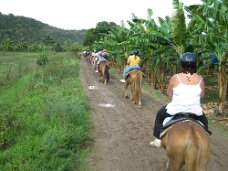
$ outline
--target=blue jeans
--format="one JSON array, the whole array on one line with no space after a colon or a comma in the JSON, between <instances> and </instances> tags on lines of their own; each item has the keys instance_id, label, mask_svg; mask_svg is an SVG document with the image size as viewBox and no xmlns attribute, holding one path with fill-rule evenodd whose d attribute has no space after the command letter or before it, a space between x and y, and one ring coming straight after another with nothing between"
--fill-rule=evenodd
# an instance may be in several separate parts
<instances>
[{"instance_id":1,"label":"blue jeans","mask_svg":"<svg viewBox=\"0 0 228 171\"><path fill-rule=\"evenodd\" d=\"M123 75L124 78L128 72L135 69L140 69L140 66L138 65L131 65L133 66L129 66L125 68L122 75Z\"/></svg>"}]
</instances>

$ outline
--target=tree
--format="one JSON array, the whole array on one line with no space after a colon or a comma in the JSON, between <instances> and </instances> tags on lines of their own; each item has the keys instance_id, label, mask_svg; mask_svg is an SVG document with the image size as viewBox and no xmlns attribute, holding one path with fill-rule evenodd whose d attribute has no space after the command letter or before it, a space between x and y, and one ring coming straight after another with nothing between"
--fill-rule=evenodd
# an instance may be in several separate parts
<instances>
[{"instance_id":1,"label":"tree","mask_svg":"<svg viewBox=\"0 0 228 171\"><path fill-rule=\"evenodd\" d=\"M201 48L204 47L207 53L216 54L219 62L218 67L219 67L218 74L219 101L219 113L223 113L224 116L228 114L228 110L226 104L227 104L228 74L227 67L228 69L228 54L227 50L228 44L228 19L227 21L228 15L228 10L227 1L215 0L202 0L204 4L200 5L193 5L185 8L191 14L191 18L195 25L192 29L195 33L192 37L191 44L198 44Z\"/></svg>"},{"instance_id":2,"label":"tree","mask_svg":"<svg viewBox=\"0 0 228 171\"><path fill-rule=\"evenodd\" d=\"M184 13L183 7L183 3L179 3L179 0L173 0L173 5L175 10L175 14L173 18L172 17L173 22L172 20L173 27L173 31L172 35L174 43L173 46L175 50L176 50L179 55L179 56L184 53L186 44L186 34L187 36L186 29L186 25Z\"/></svg>"},{"instance_id":3,"label":"tree","mask_svg":"<svg viewBox=\"0 0 228 171\"><path fill-rule=\"evenodd\" d=\"M13 43L13 41L12 40L8 38L3 44L3 46L4 50L9 51L13 51L13 46L14 48Z\"/></svg>"},{"instance_id":4,"label":"tree","mask_svg":"<svg viewBox=\"0 0 228 171\"><path fill-rule=\"evenodd\" d=\"M97 22L96 28L89 29L85 36L84 41L83 39L83 44L84 46L88 46L91 47L95 42L100 40L104 38L108 34L109 34L110 30L114 28L114 29L118 27L117 26L114 22L107 23L109 22L103 21L98 23Z\"/></svg>"}]
</instances>

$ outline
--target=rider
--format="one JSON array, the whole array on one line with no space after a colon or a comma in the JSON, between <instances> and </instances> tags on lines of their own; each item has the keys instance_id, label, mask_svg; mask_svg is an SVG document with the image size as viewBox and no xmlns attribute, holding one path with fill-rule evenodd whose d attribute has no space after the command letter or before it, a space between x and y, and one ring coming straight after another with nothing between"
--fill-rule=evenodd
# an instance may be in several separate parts
<instances>
[{"instance_id":1,"label":"rider","mask_svg":"<svg viewBox=\"0 0 228 171\"><path fill-rule=\"evenodd\" d=\"M140 66L139 65L141 60L139 56L138 55L139 51L138 53L138 50L135 49L133 52L133 55L129 56L127 62L127 64L123 72L122 76L123 76L121 80L119 81L124 82L125 82L125 77L128 72L135 69L140 69Z\"/></svg>"},{"instance_id":2,"label":"rider","mask_svg":"<svg viewBox=\"0 0 228 171\"><path fill-rule=\"evenodd\" d=\"M97 53L96 54L97 59L96 66L96 72L98 72L98 69L100 62L108 60L103 56L105 51L106 50L102 49Z\"/></svg>"},{"instance_id":3,"label":"rider","mask_svg":"<svg viewBox=\"0 0 228 171\"><path fill-rule=\"evenodd\" d=\"M166 117L172 116L179 113L187 113L196 114L197 120L201 121L206 128L208 128L208 121L202 110L200 99L204 96L205 92L205 88L204 81L203 77L196 73L196 63L195 54L190 52L186 52L181 56L180 60L182 68L182 72L177 74L173 75L169 81L167 92L168 96L172 97L172 101L167 105L162 107L158 112L155 120L154 131L153 135L157 138L149 144L157 147L161 147L160 132L163 125L163 122Z\"/></svg>"},{"instance_id":4,"label":"rider","mask_svg":"<svg viewBox=\"0 0 228 171\"><path fill-rule=\"evenodd\" d=\"M102 57L106 59L107 61L109 56L109 55L106 49L103 49L102 53Z\"/></svg>"}]
</instances>

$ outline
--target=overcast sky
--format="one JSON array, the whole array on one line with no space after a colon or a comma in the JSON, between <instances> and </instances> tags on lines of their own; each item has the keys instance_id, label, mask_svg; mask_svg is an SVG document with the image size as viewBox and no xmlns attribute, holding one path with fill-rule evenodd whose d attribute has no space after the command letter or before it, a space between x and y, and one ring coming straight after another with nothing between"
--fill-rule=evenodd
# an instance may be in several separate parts
<instances>
[{"instance_id":1,"label":"overcast sky","mask_svg":"<svg viewBox=\"0 0 228 171\"><path fill-rule=\"evenodd\" d=\"M126 20L131 20L132 14L133 13L140 18L147 18L147 9L150 8L153 10L153 18L156 20L158 16L163 18L168 15L171 16L173 11L172 0L0 0L0 12L4 14L12 14L18 16L23 16L33 18L44 23L63 29L70 29L77 30L95 28L97 23L102 21L113 22L119 25L123 20L126 26L127 24ZM188 6L191 4L201 3L201 0L178 0Z\"/></svg>"}]
</instances>

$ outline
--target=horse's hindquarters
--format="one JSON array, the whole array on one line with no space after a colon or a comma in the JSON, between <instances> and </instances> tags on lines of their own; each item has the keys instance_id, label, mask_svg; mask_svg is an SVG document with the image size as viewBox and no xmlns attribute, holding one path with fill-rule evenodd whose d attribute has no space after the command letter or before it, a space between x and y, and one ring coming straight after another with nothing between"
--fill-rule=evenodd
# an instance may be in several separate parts
<instances>
[{"instance_id":1,"label":"horse's hindquarters","mask_svg":"<svg viewBox=\"0 0 228 171\"><path fill-rule=\"evenodd\" d=\"M125 97L127 97L127 89L130 84L131 87L131 98L132 102L138 105L138 108L141 108L141 93L142 77L142 72L139 70L132 70L134 71L130 71L127 75L127 78L125 88Z\"/></svg>"},{"instance_id":2,"label":"horse's hindquarters","mask_svg":"<svg viewBox=\"0 0 228 171\"><path fill-rule=\"evenodd\" d=\"M99 66L99 70L101 74L101 76L103 79L104 84L107 84L108 83L110 79L109 70L109 66L107 66L106 61L102 61Z\"/></svg>"},{"instance_id":3,"label":"horse's hindquarters","mask_svg":"<svg viewBox=\"0 0 228 171\"><path fill-rule=\"evenodd\" d=\"M165 149L166 149L167 155L169 159L169 170L180 170L181 168L184 164L185 162L186 171L206 171L207 169L208 162L209 158L209 142L208 133L198 124L191 121L183 121L185 122L181 122L174 125L168 130L166 135L162 138L162 143Z\"/></svg>"}]
</instances>

